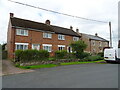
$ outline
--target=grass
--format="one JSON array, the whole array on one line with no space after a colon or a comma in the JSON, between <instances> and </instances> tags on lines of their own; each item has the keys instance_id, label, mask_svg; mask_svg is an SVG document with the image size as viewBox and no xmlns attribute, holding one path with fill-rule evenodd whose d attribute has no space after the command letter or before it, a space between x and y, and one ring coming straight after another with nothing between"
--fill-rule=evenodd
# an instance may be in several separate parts
<instances>
[{"instance_id":1,"label":"grass","mask_svg":"<svg viewBox=\"0 0 120 90\"><path fill-rule=\"evenodd\" d=\"M70 65L79 64L83 64L92 63L96 63L104 61L105 60L101 60L97 61L93 61L81 62L73 62L65 63L61 63L61 65Z\"/></svg>"},{"instance_id":2,"label":"grass","mask_svg":"<svg viewBox=\"0 0 120 90\"><path fill-rule=\"evenodd\" d=\"M45 68L49 68L58 66L59 65L51 64L42 64L44 65L39 65L25 66L16 66L23 69L32 69ZM80 62L72 62L64 63L60 63L60 65L69 65L82 64L92 63L96 63L104 61L105 60L100 60L98 61L94 61Z\"/></svg>"},{"instance_id":3,"label":"grass","mask_svg":"<svg viewBox=\"0 0 120 90\"><path fill-rule=\"evenodd\" d=\"M42 65L38 65L26 66L19 66L19 68L26 69L32 69L45 68L56 67L58 65L52 64L44 64Z\"/></svg>"}]
</instances>

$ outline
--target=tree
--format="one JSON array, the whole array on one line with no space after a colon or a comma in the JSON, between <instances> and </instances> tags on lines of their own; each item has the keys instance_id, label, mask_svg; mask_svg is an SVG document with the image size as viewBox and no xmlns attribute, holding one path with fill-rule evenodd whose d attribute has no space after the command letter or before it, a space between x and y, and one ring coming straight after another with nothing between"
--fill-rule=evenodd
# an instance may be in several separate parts
<instances>
[{"instance_id":1,"label":"tree","mask_svg":"<svg viewBox=\"0 0 120 90\"><path fill-rule=\"evenodd\" d=\"M2 50L5 50L5 45L6 47L7 43L3 43L5 44L2 44Z\"/></svg>"},{"instance_id":2,"label":"tree","mask_svg":"<svg viewBox=\"0 0 120 90\"><path fill-rule=\"evenodd\" d=\"M84 54L83 56L84 52L84 51L87 47L87 44L83 43L85 42L81 40L73 42L69 45L72 47L73 52L75 52L76 57L81 59L82 57L83 59Z\"/></svg>"}]
</instances>

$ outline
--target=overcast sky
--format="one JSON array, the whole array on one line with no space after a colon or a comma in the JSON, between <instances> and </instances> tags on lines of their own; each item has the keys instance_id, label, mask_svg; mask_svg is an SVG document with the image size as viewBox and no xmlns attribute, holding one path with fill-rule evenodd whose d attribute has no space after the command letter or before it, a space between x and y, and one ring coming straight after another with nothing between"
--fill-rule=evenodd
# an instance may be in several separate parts
<instances>
[{"instance_id":1,"label":"overcast sky","mask_svg":"<svg viewBox=\"0 0 120 90\"><path fill-rule=\"evenodd\" d=\"M108 23L102 23L90 21L82 20L83 19L74 18L57 14L45 11L38 9L33 8L26 6L21 5L11 2L7 0L0 0L0 43L5 43L7 40L7 31L9 19L9 14L10 12L14 13L14 16L20 18L31 20L44 23L46 19L48 19L50 20L52 25L60 26L63 27L68 28L71 26L73 26L73 28L75 31L77 27L78 28L80 33L92 34L93 35L98 32L98 36L100 36L108 40L109 40L109 27ZM112 23L112 32L113 46L116 47L117 47L117 43L118 25L118 1L120 0L14 0L12 1L17 1L19 2L28 4L51 10L68 14L77 16L82 17L98 20L105 21L109 22L110 20Z\"/></svg>"}]
</instances>

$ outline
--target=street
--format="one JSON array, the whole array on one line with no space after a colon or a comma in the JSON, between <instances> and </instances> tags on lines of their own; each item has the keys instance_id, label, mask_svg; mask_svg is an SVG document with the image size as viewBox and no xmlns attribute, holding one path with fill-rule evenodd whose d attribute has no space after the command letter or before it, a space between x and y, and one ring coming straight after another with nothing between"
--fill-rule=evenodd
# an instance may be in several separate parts
<instances>
[{"instance_id":1,"label":"street","mask_svg":"<svg viewBox=\"0 0 120 90\"><path fill-rule=\"evenodd\" d=\"M25 73L23 74L19 74L13 75L3 76L3 81L2 79L3 84L3 88L118 88L118 65L116 64L80 64L78 65L74 65L62 66L51 68L37 69L36 71L32 72Z\"/></svg>"}]
</instances>

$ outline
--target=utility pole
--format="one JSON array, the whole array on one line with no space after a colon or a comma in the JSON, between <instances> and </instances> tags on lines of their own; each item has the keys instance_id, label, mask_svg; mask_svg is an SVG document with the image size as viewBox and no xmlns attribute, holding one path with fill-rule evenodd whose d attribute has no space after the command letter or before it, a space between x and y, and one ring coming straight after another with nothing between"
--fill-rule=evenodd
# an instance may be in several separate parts
<instances>
[{"instance_id":1,"label":"utility pole","mask_svg":"<svg viewBox=\"0 0 120 90\"><path fill-rule=\"evenodd\" d=\"M112 47L112 38L111 27L111 22L109 22L109 26L110 34L110 47Z\"/></svg>"}]
</instances>

